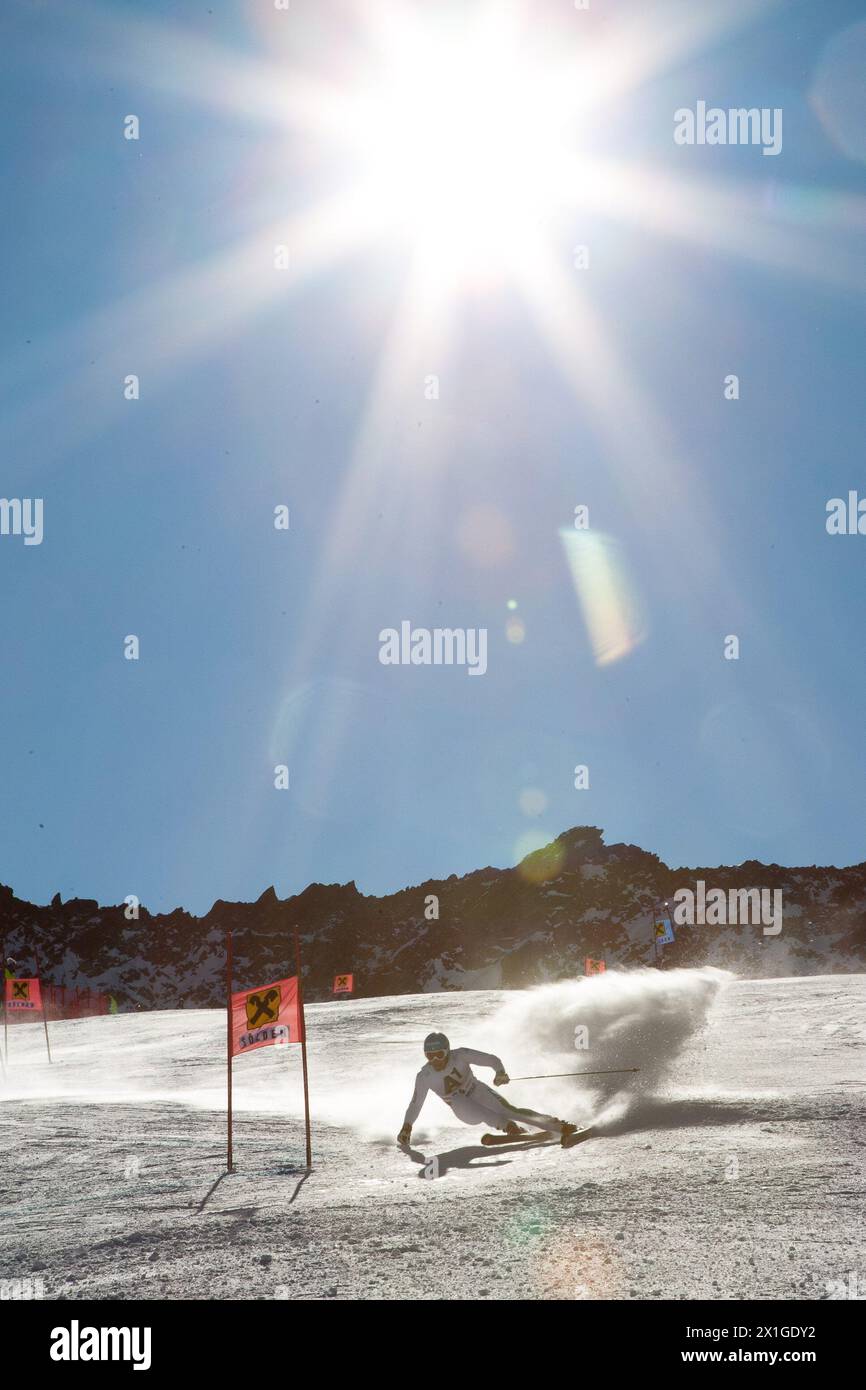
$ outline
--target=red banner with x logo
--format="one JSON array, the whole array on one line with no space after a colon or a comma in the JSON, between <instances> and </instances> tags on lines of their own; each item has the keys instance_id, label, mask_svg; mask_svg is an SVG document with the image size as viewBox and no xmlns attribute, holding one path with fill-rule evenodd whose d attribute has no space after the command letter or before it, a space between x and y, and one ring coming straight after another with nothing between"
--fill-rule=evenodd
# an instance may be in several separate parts
<instances>
[{"instance_id":1,"label":"red banner with x logo","mask_svg":"<svg viewBox=\"0 0 866 1390\"><path fill-rule=\"evenodd\" d=\"M7 978L5 982L5 997L6 1007L10 1013L16 1012L21 1014L42 1012L42 1004L40 982L38 978Z\"/></svg>"},{"instance_id":2,"label":"red banner with x logo","mask_svg":"<svg viewBox=\"0 0 866 1390\"><path fill-rule=\"evenodd\" d=\"M236 1056L266 1045L296 1043L301 1042L301 1025L298 998L297 977L292 977L252 990L232 993L232 1055Z\"/></svg>"}]
</instances>

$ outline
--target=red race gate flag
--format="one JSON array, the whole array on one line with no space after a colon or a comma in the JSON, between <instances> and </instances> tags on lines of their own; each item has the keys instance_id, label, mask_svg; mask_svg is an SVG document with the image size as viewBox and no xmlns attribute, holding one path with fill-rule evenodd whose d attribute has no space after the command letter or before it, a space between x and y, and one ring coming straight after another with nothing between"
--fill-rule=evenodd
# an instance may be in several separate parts
<instances>
[{"instance_id":1,"label":"red race gate flag","mask_svg":"<svg viewBox=\"0 0 866 1390\"><path fill-rule=\"evenodd\" d=\"M297 976L251 990L231 994L232 1055L237 1056L263 1046L274 1044L299 1043L302 1039Z\"/></svg>"},{"instance_id":2,"label":"red race gate flag","mask_svg":"<svg viewBox=\"0 0 866 1390\"><path fill-rule=\"evenodd\" d=\"M38 978L13 978L6 978L5 985L5 996L6 1008L12 1013L42 1012L42 1004L40 983Z\"/></svg>"},{"instance_id":3,"label":"red race gate flag","mask_svg":"<svg viewBox=\"0 0 866 1390\"><path fill-rule=\"evenodd\" d=\"M589 976L606 972L606 963L603 959L598 961L588 957L585 960L585 974Z\"/></svg>"},{"instance_id":4,"label":"red race gate flag","mask_svg":"<svg viewBox=\"0 0 866 1390\"><path fill-rule=\"evenodd\" d=\"M354 988L354 979L353 974L344 974L335 976L333 991L334 994L348 994L353 992Z\"/></svg>"}]
</instances>

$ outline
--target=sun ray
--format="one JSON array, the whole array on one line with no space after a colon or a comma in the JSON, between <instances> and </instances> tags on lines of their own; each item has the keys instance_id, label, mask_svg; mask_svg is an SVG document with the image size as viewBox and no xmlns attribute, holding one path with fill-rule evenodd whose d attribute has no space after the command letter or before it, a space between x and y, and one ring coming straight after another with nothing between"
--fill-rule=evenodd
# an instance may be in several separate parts
<instances>
[{"instance_id":1,"label":"sun ray","mask_svg":"<svg viewBox=\"0 0 866 1390\"><path fill-rule=\"evenodd\" d=\"M166 95L180 102L277 127L300 130L343 142L351 124L352 94L296 65L291 66L251 53L247 55L164 19L147 18L79 0L75 9L75 23L82 42L81 63L84 70L128 81L138 87Z\"/></svg>"},{"instance_id":2,"label":"sun ray","mask_svg":"<svg viewBox=\"0 0 866 1390\"><path fill-rule=\"evenodd\" d=\"M583 206L611 219L627 222L675 241L684 241L764 266L850 288L866 287L866 271L859 243L866 221L866 198L830 190L800 189L781 183L777 198L767 201L765 182L733 182L720 187L717 179L684 175L624 162L589 160L573 176L582 178ZM817 240L809 225L840 234L830 256ZM850 247L841 239L851 233Z\"/></svg>"},{"instance_id":3,"label":"sun ray","mask_svg":"<svg viewBox=\"0 0 866 1390\"><path fill-rule=\"evenodd\" d=\"M6 448L24 450L29 433L41 421L57 418L56 437L67 451L82 442L125 406L119 390L107 397L103 381L82 365L70 373L68 362L115 361L147 380L152 390L176 376L178 366L210 352L258 312L272 311L281 298L363 245L380 231L375 208L354 188L312 208L293 220L275 222L207 259L183 268L156 286L145 287L63 329L39 345L37 374L18 354L4 374L4 394L9 402L3 413L2 437ZM275 247L286 245L290 262L285 272L274 268Z\"/></svg>"},{"instance_id":4,"label":"sun ray","mask_svg":"<svg viewBox=\"0 0 866 1390\"><path fill-rule=\"evenodd\" d=\"M726 598L733 604L735 591L731 575L712 546L713 522L711 510L699 493L698 474L682 457L673 432L620 353L588 299L542 247L531 259L532 272L526 274L520 284L542 337L561 372L585 407L588 420L594 421L609 458L617 469L622 505L644 531L663 533L669 525L669 501L675 497L680 510L688 514L695 532L704 538L698 551L684 549L677 570L665 581L672 594L685 592L690 603L699 604L711 592L715 603ZM683 585L683 572L691 571L690 583Z\"/></svg>"},{"instance_id":5,"label":"sun ray","mask_svg":"<svg viewBox=\"0 0 866 1390\"><path fill-rule=\"evenodd\" d=\"M351 577L364 567L365 553L370 543L372 514L377 507L384 511L385 526L375 528L377 551L395 556L409 515L425 507L431 528L435 527L437 498L442 499L442 469L431 474L394 466L395 441L401 427L410 393L420 400L425 371L446 352L454 297L442 294L439 272L419 253L411 267L379 361L362 420L359 425L315 576L308 593L303 631L293 651L285 683L292 684L314 666L313 654L331 639L327 619L337 588L344 587L340 605L346 632L359 644L369 640L350 619L354 603L360 603L360 592Z\"/></svg>"},{"instance_id":6,"label":"sun ray","mask_svg":"<svg viewBox=\"0 0 866 1390\"><path fill-rule=\"evenodd\" d=\"M733 0L723 6L682 5L676 0L668 0L667 4L655 5L649 10L636 10L616 18L594 37L571 67L567 65L551 75L563 90L570 84L572 109L611 109L610 102L636 92L640 87L733 35L739 29L755 26L781 5L784 0Z\"/></svg>"}]
</instances>

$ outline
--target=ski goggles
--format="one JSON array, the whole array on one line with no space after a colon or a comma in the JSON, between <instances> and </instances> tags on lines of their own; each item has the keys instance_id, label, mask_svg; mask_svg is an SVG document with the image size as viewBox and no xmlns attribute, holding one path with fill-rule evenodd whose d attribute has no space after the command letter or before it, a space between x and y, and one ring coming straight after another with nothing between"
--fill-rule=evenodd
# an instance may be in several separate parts
<instances>
[{"instance_id":1,"label":"ski goggles","mask_svg":"<svg viewBox=\"0 0 866 1390\"><path fill-rule=\"evenodd\" d=\"M436 1049L438 1050L428 1051L425 1054L428 1059L432 1061L443 1061L448 1057L448 1052L443 1049Z\"/></svg>"}]
</instances>

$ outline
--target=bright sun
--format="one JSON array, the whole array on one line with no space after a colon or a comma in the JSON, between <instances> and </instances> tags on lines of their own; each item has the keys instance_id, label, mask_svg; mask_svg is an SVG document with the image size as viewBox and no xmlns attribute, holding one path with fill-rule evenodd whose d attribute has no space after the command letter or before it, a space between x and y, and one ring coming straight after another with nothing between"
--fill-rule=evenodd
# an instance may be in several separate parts
<instances>
[{"instance_id":1,"label":"bright sun","mask_svg":"<svg viewBox=\"0 0 866 1390\"><path fill-rule=\"evenodd\" d=\"M517 269L553 211L569 195L575 160L567 142L567 103L556 98L557 86L522 54L513 32L489 23L466 34L465 25L458 42L451 34L402 32L398 46L392 43L370 86L352 96L352 143L358 157L362 196L384 227L404 233L423 256L450 272L479 268Z\"/></svg>"}]
</instances>

